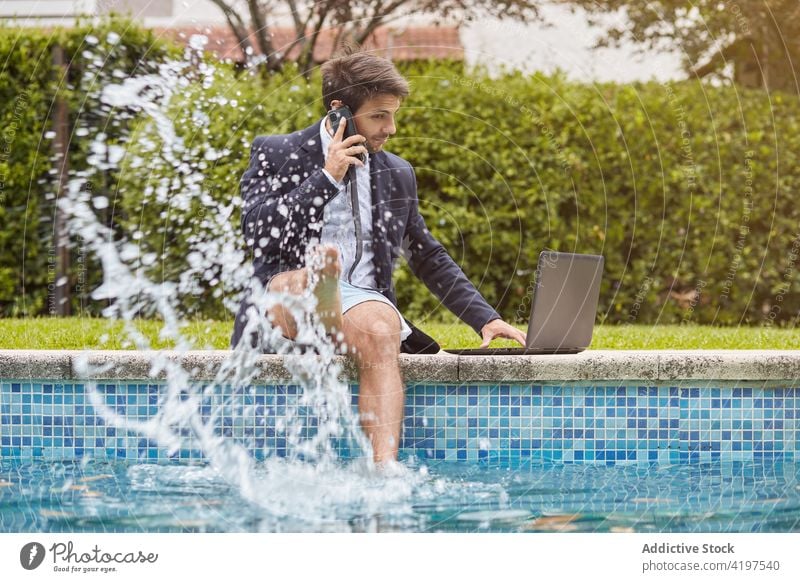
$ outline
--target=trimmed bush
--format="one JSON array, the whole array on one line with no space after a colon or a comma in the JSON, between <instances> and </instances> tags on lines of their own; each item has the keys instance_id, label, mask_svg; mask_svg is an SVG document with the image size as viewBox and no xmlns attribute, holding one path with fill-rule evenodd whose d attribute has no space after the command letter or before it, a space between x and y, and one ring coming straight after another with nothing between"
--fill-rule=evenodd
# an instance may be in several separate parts
<instances>
[{"instance_id":1,"label":"trimmed bush","mask_svg":"<svg viewBox=\"0 0 800 582\"><path fill-rule=\"evenodd\" d=\"M430 227L484 295L509 321L525 322L530 306L531 280L538 254L543 248L604 254L607 268L602 286L600 320L623 323L696 322L733 325L788 321L799 312L794 277L798 252L798 215L791 193L797 180L797 119L800 108L797 97L687 82L670 84L590 85L571 82L560 76L508 74L496 80L481 72L464 74L459 67L445 63L418 63L404 68L414 90L398 115L398 133L386 147L415 165L422 211ZM204 99L191 95L175 109L185 110L189 103L211 107L206 135L188 128L183 133L197 148L208 144L228 152L205 172L216 199L232 199L249 156L246 144L256 135L297 130L322 116L317 77L308 83L289 70L263 87L258 80L222 72ZM139 227L163 259L162 271L181 271L183 217L170 212L142 195L141 184L127 182L120 195L129 215L142 216ZM447 318L435 297L401 265L395 276L400 305L412 319ZM168 169L149 173L148 183L171 177ZM221 97L237 99L237 107L215 105ZM220 309L204 301L203 313L219 316Z\"/></svg>"},{"instance_id":2,"label":"trimmed bush","mask_svg":"<svg viewBox=\"0 0 800 582\"><path fill-rule=\"evenodd\" d=\"M55 310L53 290L56 282L54 231L55 203L58 193L57 162L54 158L53 116L57 97L66 101L71 129L69 143L68 164L71 172L84 172L98 195L108 194L112 187L115 172L108 170L97 171L87 164L89 137L102 131L112 139L124 140L131 117L119 112L112 116L102 114L95 98L97 88L117 78L148 72L172 50L149 32L126 19L111 18L98 25L78 24L74 28L43 31L25 28L0 28L0 195L0 221L4 225L0 237L0 315L9 316L52 314ZM72 289L72 313L96 312L99 306L91 302L88 295L101 279L95 262L77 245L72 252L68 286ZM69 67L67 72L54 64L53 51L56 46L62 47Z\"/></svg>"},{"instance_id":3,"label":"trimmed bush","mask_svg":"<svg viewBox=\"0 0 800 582\"><path fill-rule=\"evenodd\" d=\"M665 323L764 324L792 322L800 310L796 273L800 244L800 216L792 199L800 174L797 157L800 102L796 96L697 83L581 84L561 76L507 74L494 78L481 71L465 72L459 63L417 63L400 66L411 81L412 93L398 114L398 132L386 147L415 165L422 211L429 226L484 295L510 322L524 322L529 311L532 278L538 253L544 248L602 254L606 257L599 320L620 323ZM287 132L303 128L322 116L318 74L307 80L290 68L266 80L211 61L215 74L196 77L173 102L170 116L183 146L180 161L203 174L202 184L192 183L168 156L151 120L123 118L109 142L125 147L121 168L109 172L101 186L112 201L114 224L156 257L153 274L173 281L184 269L191 240L214 236L215 223L203 218L219 204L235 205L240 177L249 161L249 144L256 135ZM14 205L4 202L6 214L16 207L0 261L0 305L5 313L42 313L46 308L46 246L31 243L32 230L47 241L46 228L23 228L47 219L47 205L31 206L28 198L44 200L53 187L48 158L35 157L52 93L52 79L18 51L41 53L46 39L32 34L28 50L2 40L19 68L6 71L15 79L34 79L43 97L31 97L24 138L18 131L13 154ZM446 310L402 264L395 275L400 306L411 320L446 319ZM224 280L221 291L200 291L187 308L198 315L223 317ZM152 40L133 36L129 55L144 56ZM5 123L13 113L14 93L7 93L2 113ZM86 154L77 147L71 167L86 166ZM118 70L136 71L132 57L127 67L114 62ZM85 122L82 110L76 109L75 126ZM19 264L25 256L25 280L20 277ZM208 196L185 196L192 189Z\"/></svg>"}]
</instances>

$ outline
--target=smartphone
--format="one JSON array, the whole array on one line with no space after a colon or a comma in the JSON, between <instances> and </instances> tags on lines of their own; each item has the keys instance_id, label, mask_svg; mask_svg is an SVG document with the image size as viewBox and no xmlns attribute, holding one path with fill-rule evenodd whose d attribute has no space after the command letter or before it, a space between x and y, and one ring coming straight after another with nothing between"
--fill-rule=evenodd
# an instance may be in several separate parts
<instances>
[{"instance_id":1,"label":"smartphone","mask_svg":"<svg viewBox=\"0 0 800 582\"><path fill-rule=\"evenodd\" d=\"M328 115L334 135L337 131L340 123L344 121L346 124L343 139L358 134L351 110L347 106L343 106L337 109L329 111ZM362 152L355 155L361 162L365 162L365 156Z\"/></svg>"}]
</instances>

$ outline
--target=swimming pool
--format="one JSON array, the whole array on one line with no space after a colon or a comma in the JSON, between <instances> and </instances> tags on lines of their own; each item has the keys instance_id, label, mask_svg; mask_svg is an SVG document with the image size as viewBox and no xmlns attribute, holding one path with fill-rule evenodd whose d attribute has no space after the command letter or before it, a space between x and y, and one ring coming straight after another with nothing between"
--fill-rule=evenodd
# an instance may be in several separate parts
<instances>
[{"instance_id":1,"label":"swimming pool","mask_svg":"<svg viewBox=\"0 0 800 582\"><path fill-rule=\"evenodd\" d=\"M283 516L243 502L235 490L203 464L141 464L123 461L26 461L0 461L0 532L253 532L257 531L502 532L787 532L800 530L800 471L796 463L718 463L662 466L655 463L625 466L533 464L509 466L475 463L427 462L427 474L420 478L420 464L413 469L413 487L373 510L362 500L329 505L329 510L313 519ZM357 488L398 487L395 478L358 479ZM297 481L285 485L297 488Z\"/></svg>"},{"instance_id":2,"label":"swimming pool","mask_svg":"<svg viewBox=\"0 0 800 582\"><path fill-rule=\"evenodd\" d=\"M56 369L53 380L0 379L0 531L796 531L800 529L800 486L798 464L800 413L800 392L794 380L760 378L707 380L684 368L683 378L547 380L539 367L532 370L533 380L506 368L471 370L459 364L456 371L482 377L480 382L454 381L442 367L422 370L408 381L401 457L405 465L400 475L379 475L361 468L358 448L346 439L337 440L338 462L321 470L294 454L286 420L292 417L295 442L315 435L317 420L300 400L303 391L295 384L271 382L217 389L209 398L226 406L201 403L197 414L214 422L214 431L223 440L240 444L254 460L252 478L255 494L246 501L207 461L188 433L186 445L172 452L145 437L114 426L95 413L84 382L70 379L70 369ZM131 364L111 379L97 380L96 389L104 404L121 416L144 422L158 413L163 381L130 379L144 370ZM614 376L607 365L594 365L595 375ZM717 367L692 367L702 374L721 375ZM563 377L570 374L557 360L547 359ZM351 404L354 408L359 386L350 384ZM648 376L633 364L626 373ZM500 381L483 379L501 369Z\"/></svg>"}]
</instances>

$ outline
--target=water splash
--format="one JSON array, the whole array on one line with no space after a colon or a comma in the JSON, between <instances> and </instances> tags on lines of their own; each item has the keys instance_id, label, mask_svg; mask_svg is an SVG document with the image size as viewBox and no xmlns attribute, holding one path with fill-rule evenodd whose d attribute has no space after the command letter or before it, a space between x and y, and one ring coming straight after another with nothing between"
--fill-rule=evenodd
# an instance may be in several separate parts
<instances>
[{"instance_id":1,"label":"water splash","mask_svg":"<svg viewBox=\"0 0 800 582\"><path fill-rule=\"evenodd\" d=\"M279 519L288 515L317 522L335 518L337 507L359 505L372 512L387 503L397 504L425 479L423 474L406 469L391 476L375 473L370 446L351 408L348 386L337 379L342 369L335 359L334 347L312 315L317 301L310 292L302 296L266 292L254 278L240 235L234 228L232 217L242 201L236 196L226 203L217 202L204 187L206 162L221 160L230 152L188 144L176 129L175 98L213 84L216 68L200 59L204 39L193 39L183 60L165 62L154 72L99 86L97 98L110 113L121 110L147 119L150 134L142 136L141 155L109 142L103 132L91 136L89 170L74 172L65 196L58 202L73 236L79 237L102 264L103 281L92 298L109 302L103 315L123 321L126 335L139 351L153 348L134 323L143 316L164 321L159 337L174 341L176 357L155 351L149 375L166 377L166 385L159 397L157 415L142 421L120 412L94 384L86 383L91 404L107 425L143 436L174 454L190 448L199 448L212 470L238 489L242 497ZM174 280L154 281L148 274L159 257L143 248L141 231L128 234L101 223L96 212L110 207L107 197L93 194L90 182L93 172L118 170L124 159L127 171L141 171L162 163L174 171L143 187L142 198L170 206L179 216L198 202L206 209L199 229L185 229L186 266ZM254 413L246 396L258 373L257 359L265 345L285 355L285 366L302 389L300 398L288 408L285 425L277 429L285 433L289 459L274 458L274 451L264 450L267 461L258 465L245 444L234 439L224 425L223 418ZM263 337L261 346L242 341L221 366L212 381L200 383L180 362L180 354L196 347L183 332L182 302L209 290L234 314L242 296L249 293L252 304L243 337ZM279 302L287 307L299 325L298 343L315 346L316 355L301 355L279 342L280 332L262 315ZM209 119L197 101L180 101L181 120L201 126ZM338 457L336 443L344 440L353 445L360 459L347 465ZM76 372L86 378L98 377L104 370L83 357L76 363ZM302 411L307 409L315 420L315 430L309 431Z\"/></svg>"}]
</instances>

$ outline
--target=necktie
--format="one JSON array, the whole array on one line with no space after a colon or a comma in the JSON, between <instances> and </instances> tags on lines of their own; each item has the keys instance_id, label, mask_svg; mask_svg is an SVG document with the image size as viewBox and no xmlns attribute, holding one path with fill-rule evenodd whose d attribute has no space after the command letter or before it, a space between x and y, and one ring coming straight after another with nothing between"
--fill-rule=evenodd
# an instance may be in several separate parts
<instances>
[{"instance_id":1,"label":"necktie","mask_svg":"<svg viewBox=\"0 0 800 582\"><path fill-rule=\"evenodd\" d=\"M347 186L350 192L351 207L355 226L356 244L356 253L351 267L347 277L348 282L352 284L352 276L362 256L363 237L359 203L358 198L358 192L356 170L355 166L351 165L348 170L348 182Z\"/></svg>"}]
</instances>

